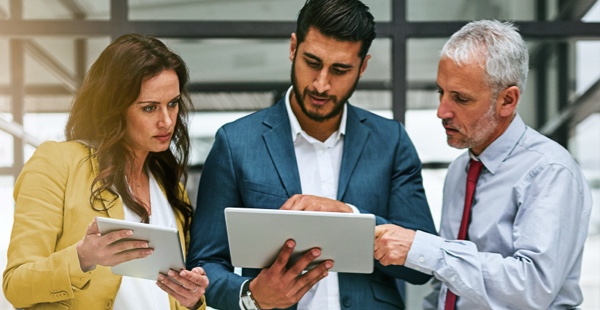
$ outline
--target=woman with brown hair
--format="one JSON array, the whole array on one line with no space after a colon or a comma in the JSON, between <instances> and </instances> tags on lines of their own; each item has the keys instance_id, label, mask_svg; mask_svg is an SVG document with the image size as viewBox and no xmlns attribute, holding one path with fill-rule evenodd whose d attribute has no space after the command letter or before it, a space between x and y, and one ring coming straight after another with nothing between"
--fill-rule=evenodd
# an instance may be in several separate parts
<instances>
[{"instance_id":1,"label":"woman with brown hair","mask_svg":"<svg viewBox=\"0 0 600 310\"><path fill-rule=\"evenodd\" d=\"M16 307L54 309L156 309L205 308L204 295L208 280L202 267L189 270L172 270L166 275L157 275L157 281L114 275L108 267L153 254L147 242L125 240L132 231L121 230L101 235L94 220L96 216L108 217L177 228L186 250L189 239L189 228L193 211L184 188L190 141L187 129L187 114L191 104L185 87L189 79L187 68L180 57L155 38L130 33L120 37L105 49L90 69L73 103L66 127L67 142L44 142L26 164L15 184L15 217L8 253L8 263L3 278L3 289L8 300Z\"/></svg>"}]
</instances>

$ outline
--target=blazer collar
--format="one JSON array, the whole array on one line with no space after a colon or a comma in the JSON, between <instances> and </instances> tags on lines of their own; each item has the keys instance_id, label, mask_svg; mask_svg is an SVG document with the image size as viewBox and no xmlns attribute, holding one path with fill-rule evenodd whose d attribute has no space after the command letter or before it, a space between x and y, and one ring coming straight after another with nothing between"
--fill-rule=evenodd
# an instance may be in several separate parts
<instances>
[{"instance_id":1,"label":"blazer collar","mask_svg":"<svg viewBox=\"0 0 600 310\"><path fill-rule=\"evenodd\" d=\"M297 166L293 142L291 138L291 129L289 119L287 113L284 99L280 99L271 109L272 113L268 113L262 123L267 127L263 134L263 138L268 152L273 162L285 189L289 197L302 193L299 174Z\"/></svg>"},{"instance_id":2,"label":"blazer collar","mask_svg":"<svg viewBox=\"0 0 600 310\"><path fill-rule=\"evenodd\" d=\"M344 139L344 146L340 171L338 190L338 200L342 201L348 186L351 177L368 140L370 134L370 130L367 126L363 125L367 118L365 115L359 115L356 108L347 103L347 116L346 133Z\"/></svg>"}]
</instances>

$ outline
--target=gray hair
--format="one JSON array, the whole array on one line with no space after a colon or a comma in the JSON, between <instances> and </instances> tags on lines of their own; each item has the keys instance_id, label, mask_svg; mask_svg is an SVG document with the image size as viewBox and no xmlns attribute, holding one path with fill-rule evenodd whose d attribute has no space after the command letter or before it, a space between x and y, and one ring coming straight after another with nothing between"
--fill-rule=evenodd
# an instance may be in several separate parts
<instances>
[{"instance_id":1,"label":"gray hair","mask_svg":"<svg viewBox=\"0 0 600 310\"><path fill-rule=\"evenodd\" d=\"M450 37L442 49L441 56L448 58L460 65L476 61L485 71L487 84L492 88L492 93L497 94L505 88L517 85L522 93L527 80L529 56L527 47L516 26L509 22L502 22L495 20L481 20L468 23Z\"/></svg>"}]
</instances>

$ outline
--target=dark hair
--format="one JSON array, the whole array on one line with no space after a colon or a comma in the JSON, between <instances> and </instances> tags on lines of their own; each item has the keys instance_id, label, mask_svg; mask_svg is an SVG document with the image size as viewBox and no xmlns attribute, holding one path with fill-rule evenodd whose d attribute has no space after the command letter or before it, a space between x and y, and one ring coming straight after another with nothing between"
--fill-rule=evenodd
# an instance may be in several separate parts
<instances>
[{"instance_id":1,"label":"dark hair","mask_svg":"<svg viewBox=\"0 0 600 310\"><path fill-rule=\"evenodd\" d=\"M190 142L187 127L187 115L191 105L190 97L185 87L189 79L188 69L180 56L174 53L159 40L153 37L136 34L127 34L118 38L103 51L88 72L73 102L65 130L67 140L83 140L94 149L90 157L96 157L99 163L99 171L91 186L90 204L95 200L101 200L100 192L107 191L114 192L113 187L120 195L124 203L146 222L148 218L148 212L132 194L126 182L125 171L127 159L132 160L135 156L125 141L126 115L127 110L139 96L142 83L166 70L174 70L178 77L181 97L177 119L170 146L167 150L155 153L149 153L144 165L164 188L167 198L173 208L181 213L185 219L184 225L187 230L191 221L192 209L190 204L184 201L184 190L180 185L180 180L185 184L187 177L186 165L188 161Z\"/></svg>"},{"instance_id":2,"label":"dark hair","mask_svg":"<svg viewBox=\"0 0 600 310\"><path fill-rule=\"evenodd\" d=\"M374 18L370 12L368 7L360 1L356 0L307 0L304 6L299 12L296 29L297 42L299 44L303 42L310 27L313 27L324 35L342 41L362 42L359 57L364 60L372 43L376 36Z\"/></svg>"}]
</instances>

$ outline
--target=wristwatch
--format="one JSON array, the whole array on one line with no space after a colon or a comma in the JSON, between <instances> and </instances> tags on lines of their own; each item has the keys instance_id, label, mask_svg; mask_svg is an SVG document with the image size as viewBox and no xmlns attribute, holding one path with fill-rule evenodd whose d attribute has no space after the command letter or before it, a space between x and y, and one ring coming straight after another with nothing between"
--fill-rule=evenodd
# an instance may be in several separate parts
<instances>
[{"instance_id":1,"label":"wristwatch","mask_svg":"<svg viewBox=\"0 0 600 310\"><path fill-rule=\"evenodd\" d=\"M241 294L241 299L244 309L249 310L260 310L260 309L257 305L256 301L255 301L249 288L249 287L251 280L248 280L243 284Z\"/></svg>"}]
</instances>

